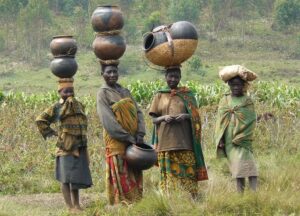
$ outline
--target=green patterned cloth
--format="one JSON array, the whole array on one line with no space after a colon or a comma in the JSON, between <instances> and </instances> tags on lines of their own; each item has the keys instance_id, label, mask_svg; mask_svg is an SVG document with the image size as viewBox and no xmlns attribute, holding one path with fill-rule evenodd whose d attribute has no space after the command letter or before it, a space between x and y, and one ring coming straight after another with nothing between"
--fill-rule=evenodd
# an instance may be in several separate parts
<instances>
[{"instance_id":1,"label":"green patterned cloth","mask_svg":"<svg viewBox=\"0 0 300 216\"><path fill-rule=\"evenodd\" d=\"M174 151L158 152L158 164L160 168L161 178L160 183L160 187L163 191L167 193L175 188L180 187L189 192L193 194L197 194L198 188L196 174L197 171L196 166L195 155L193 151L185 150L177 150L179 151Z\"/></svg>"},{"instance_id":2,"label":"green patterned cloth","mask_svg":"<svg viewBox=\"0 0 300 216\"><path fill-rule=\"evenodd\" d=\"M215 134L215 143L217 147L217 157L227 157L232 175L235 178L241 178L251 176L257 176L257 170L255 162L252 151L252 141L253 133L255 128L256 120L256 115L253 103L249 96L235 97L230 96L232 95L225 95L223 99L221 99L219 106L216 125ZM218 148L219 143L222 137L225 143L225 148Z\"/></svg>"}]
</instances>

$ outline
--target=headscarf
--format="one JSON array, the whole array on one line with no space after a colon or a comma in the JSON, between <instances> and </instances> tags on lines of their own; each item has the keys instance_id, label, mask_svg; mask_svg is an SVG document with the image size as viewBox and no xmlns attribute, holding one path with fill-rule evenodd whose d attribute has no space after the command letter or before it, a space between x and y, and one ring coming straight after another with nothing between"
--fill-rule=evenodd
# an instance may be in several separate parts
<instances>
[{"instance_id":1,"label":"headscarf","mask_svg":"<svg viewBox=\"0 0 300 216\"><path fill-rule=\"evenodd\" d=\"M72 78L60 78L58 82L58 91L62 90L64 88L73 87L73 85L74 79Z\"/></svg>"}]
</instances>

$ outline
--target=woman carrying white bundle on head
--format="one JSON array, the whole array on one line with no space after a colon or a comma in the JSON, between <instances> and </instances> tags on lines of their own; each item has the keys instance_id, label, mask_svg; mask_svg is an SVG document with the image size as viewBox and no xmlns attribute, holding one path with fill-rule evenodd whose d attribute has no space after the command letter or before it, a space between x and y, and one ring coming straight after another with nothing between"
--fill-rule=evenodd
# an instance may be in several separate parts
<instances>
[{"instance_id":1,"label":"woman carrying white bundle on head","mask_svg":"<svg viewBox=\"0 0 300 216\"><path fill-rule=\"evenodd\" d=\"M245 178L249 179L250 188L255 192L257 185L257 179L258 173L252 149L253 134L256 122L256 114L253 103L250 97L245 94L250 81L252 81L257 78L255 73L240 65L225 66L219 73L220 78L230 86L231 93L224 95L219 104L215 132L215 143L217 147L217 157L227 157L232 177L236 179L238 192L243 192L245 187Z\"/></svg>"}]
</instances>

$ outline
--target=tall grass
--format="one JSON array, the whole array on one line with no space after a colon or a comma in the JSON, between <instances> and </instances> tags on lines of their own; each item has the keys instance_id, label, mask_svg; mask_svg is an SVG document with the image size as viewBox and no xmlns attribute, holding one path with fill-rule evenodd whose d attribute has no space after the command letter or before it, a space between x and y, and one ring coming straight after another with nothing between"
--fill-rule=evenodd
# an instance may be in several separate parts
<instances>
[{"instance_id":1,"label":"tall grass","mask_svg":"<svg viewBox=\"0 0 300 216\"><path fill-rule=\"evenodd\" d=\"M105 164L105 148L102 138L102 127L98 119L95 106L95 99L89 96L80 98L88 110L89 129L88 134L88 141L92 174L94 185L91 189L86 190L87 194L96 198L87 205L83 215L296 215L300 214L300 175L298 171L300 167L300 138L299 93L299 89L274 83L258 83L251 88L251 95L255 99L257 113L271 112L276 118L258 123L255 131L254 152L259 168L259 188L257 193L252 193L248 191L242 196L235 192L235 183L231 178L225 159L220 161L215 158L215 147L212 141L218 99L227 89L226 85L221 84L201 86L194 82L186 83L196 92L198 101L202 100L200 109L203 123L203 138L202 143L205 157L209 172L209 181L199 183L199 195L196 200L192 200L189 195L181 191L175 191L169 196L162 195L159 191L159 170L155 167L144 172L144 197L142 201L133 205L108 208L107 202L104 198ZM0 105L0 195L15 194L50 193L59 192L59 184L54 180L55 140L51 139L44 141L38 132L34 122L35 117L45 108L58 99L57 94L51 92L44 95L28 95L20 93L13 93L5 95ZM133 94L137 99L137 91L141 88L139 101L143 106L148 134L145 138L150 141L151 121L147 114L147 106L154 92L163 86L163 83L140 83L129 85ZM20 212L13 215L26 215L21 212L29 212L28 208L34 208L30 205L21 208ZM39 211L40 206L32 211L35 215L44 214L45 211ZM49 209L49 215L54 215L56 211ZM9 203L8 208L14 208L15 203ZM144 89L152 89L150 94ZM0 205L0 216L1 209L6 207Z\"/></svg>"}]
</instances>

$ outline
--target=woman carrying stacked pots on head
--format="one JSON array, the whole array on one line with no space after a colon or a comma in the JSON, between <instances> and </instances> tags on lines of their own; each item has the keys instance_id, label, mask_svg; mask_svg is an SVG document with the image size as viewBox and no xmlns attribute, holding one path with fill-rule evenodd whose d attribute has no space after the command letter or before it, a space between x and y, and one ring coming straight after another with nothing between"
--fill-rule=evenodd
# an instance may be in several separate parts
<instances>
[{"instance_id":1,"label":"woman carrying stacked pots on head","mask_svg":"<svg viewBox=\"0 0 300 216\"><path fill-rule=\"evenodd\" d=\"M175 23L170 26L162 26L154 29L152 33L147 34L144 41L144 45L147 58L153 63L160 66L165 66L165 78L167 85L166 89L159 90L153 99L150 107L149 114L153 119L154 127L154 131L153 142L158 153L158 164L160 169L161 177L160 188L167 194L176 188L180 188L187 191L195 198L198 190L198 181L207 180L208 178L200 142L201 140L201 120L198 111L198 106L194 94L186 87L178 87L181 77L181 70L179 65L193 54L197 46L197 32L191 23L182 21Z\"/></svg>"},{"instance_id":2,"label":"woman carrying stacked pots on head","mask_svg":"<svg viewBox=\"0 0 300 216\"><path fill-rule=\"evenodd\" d=\"M93 44L95 54L100 59L101 69L101 73L105 82L100 89L97 95L97 111L104 130L103 135L106 148L106 187L108 199L110 204L125 203L129 203L141 199L143 190L143 180L142 171L138 170L132 169L124 158L127 146L131 144L140 144L144 143L145 129L143 114L142 113L128 90L117 83L119 76L118 69L119 59L123 54L126 48L124 39L119 35L120 30L123 26L123 20L121 11L116 7L108 6L98 7L94 12L92 16L92 23L95 31L98 31L97 36Z\"/></svg>"},{"instance_id":3,"label":"woman carrying stacked pots on head","mask_svg":"<svg viewBox=\"0 0 300 216\"><path fill-rule=\"evenodd\" d=\"M61 189L65 202L71 213L74 213L82 211L79 201L79 190L92 187L92 180L89 165L89 159L87 147L87 117L84 110L84 105L75 98L73 83L73 76L77 70L77 64L75 58L77 48L76 41L70 36L54 36L50 45L51 51L54 57L50 66L53 74L59 77L58 93L61 99L45 110L37 117L36 122L38 128L44 139L52 137L57 137L56 161L56 178L61 184ZM56 132L51 126L55 123L60 124Z\"/></svg>"}]
</instances>

